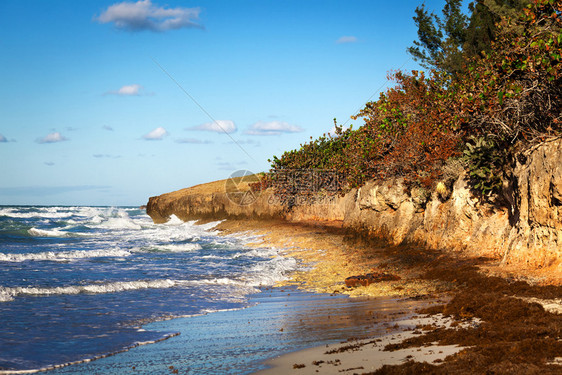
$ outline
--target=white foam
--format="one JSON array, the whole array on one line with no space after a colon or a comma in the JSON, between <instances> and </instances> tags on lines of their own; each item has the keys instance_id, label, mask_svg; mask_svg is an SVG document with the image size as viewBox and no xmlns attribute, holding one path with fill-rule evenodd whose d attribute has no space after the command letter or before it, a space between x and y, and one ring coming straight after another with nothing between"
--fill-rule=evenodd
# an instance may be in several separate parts
<instances>
[{"instance_id":1,"label":"white foam","mask_svg":"<svg viewBox=\"0 0 562 375\"><path fill-rule=\"evenodd\" d=\"M209 232L215 234L219 232L218 230L211 231L211 229L215 228L217 225L224 221L225 220L218 220L220 221L216 221L203 224L197 225L199 227L203 230L207 232Z\"/></svg>"},{"instance_id":2,"label":"white foam","mask_svg":"<svg viewBox=\"0 0 562 375\"><path fill-rule=\"evenodd\" d=\"M93 224L100 224L102 223L104 219L101 216L97 215L95 216L89 221Z\"/></svg>"},{"instance_id":3,"label":"white foam","mask_svg":"<svg viewBox=\"0 0 562 375\"><path fill-rule=\"evenodd\" d=\"M173 214L169 217L171 218L165 223L165 225L170 226L174 226L181 225L185 224L185 222L177 217L177 216Z\"/></svg>"},{"instance_id":4,"label":"white foam","mask_svg":"<svg viewBox=\"0 0 562 375\"><path fill-rule=\"evenodd\" d=\"M0 302L5 302L10 301L19 296L26 295L38 296L61 295L92 294L98 294L111 293L134 290L154 288L158 289L163 288L169 288L177 285L177 282L169 279L161 280L139 281L129 281L106 283L84 285L57 287L49 287L45 288L39 287L0 287Z\"/></svg>"},{"instance_id":5,"label":"white foam","mask_svg":"<svg viewBox=\"0 0 562 375\"><path fill-rule=\"evenodd\" d=\"M268 261L259 263L253 266L247 280L250 286L272 286L281 281L287 280L289 273L297 269L298 265L296 260L292 258L278 256Z\"/></svg>"},{"instance_id":6,"label":"white foam","mask_svg":"<svg viewBox=\"0 0 562 375\"><path fill-rule=\"evenodd\" d=\"M259 285L252 285L245 280L237 280L228 278L223 278L206 279L196 280L190 280L178 281L178 286L194 286L205 289L210 288L216 296L213 298L217 298L223 301L236 303L244 301L247 295L252 294L259 293L259 289L255 287Z\"/></svg>"},{"instance_id":7,"label":"white foam","mask_svg":"<svg viewBox=\"0 0 562 375\"><path fill-rule=\"evenodd\" d=\"M125 229L130 229L139 230L143 227L137 223L135 223L133 219L131 219L126 211L122 209L116 210L111 209L106 212L96 212L95 211L96 215L91 217L89 221L88 226L92 224L97 227L108 229L114 229L118 230Z\"/></svg>"},{"instance_id":8,"label":"white foam","mask_svg":"<svg viewBox=\"0 0 562 375\"><path fill-rule=\"evenodd\" d=\"M31 228L27 231L31 236L40 237L64 237L69 235L69 233L68 232L64 232L56 229L52 230L46 230L35 228Z\"/></svg>"},{"instance_id":9,"label":"white foam","mask_svg":"<svg viewBox=\"0 0 562 375\"><path fill-rule=\"evenodd\" d=\"M138 230L142 229L141 225L134 222L130 218L126 217L119 217L117 218L110 218L106 221L99 224L99 227L109 229L131 229Z\"/></svg>"},{"instance_id":10,"label":"white foam","mask_svg":"<svg viewBox=\"0 0 562 375\"><path fill-rule=\"evenodd\" d=\"M201 250L202 246L196 243L185 243L183 244L174 244L158 245L154 247L159 251L166 252L189 252L197 250Z\"/></svg>"},{"instance_id":11,"label":"white foam","mask_svg":"<svg viewBox=\"0 0 562 375\"><path fill-rule=\"evenodd\" d=\"M128 251L115 248L117 249L95 250L81 250L57 252L26 253L24 254L10 254L0 253L0 261L9 262L22 262L30 260L36 261L40 261L44 260L49 261L66 261L76 259L106 257L126 257L132 254Z\"/></svg>"},{"instance_id":12,"label":"white foam","mask_svg":"<svg viewBox=\"0 0 562 375\"><path fill-rule=\"evenodd\" d=\"M224 258L216 255L206 255L198 257L200 259L222 259Z\"/></svg>"},{"instance_id":13,"label":"white foam","mask_svg":"<svg viewBox=\"0 0 562 375\"><path fill-rule=\"evenodd\" d=\"M71 212L58 212L53 208L43 208L36 212L18 212L19 209L13 208L2 208L0 211L0 216L3 216L15 218L66 218L71 216L74 214Z\"/></svg>"}]
</instances>

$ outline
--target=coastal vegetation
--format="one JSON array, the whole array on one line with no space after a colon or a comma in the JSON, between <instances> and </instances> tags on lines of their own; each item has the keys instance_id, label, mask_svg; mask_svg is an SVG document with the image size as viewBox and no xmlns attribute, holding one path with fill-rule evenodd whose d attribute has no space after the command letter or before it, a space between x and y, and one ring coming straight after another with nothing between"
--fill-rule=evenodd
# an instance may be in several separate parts
<instances>
[{"instance_id":1,"label":"coastal vegetation","mask_svg":"<svg viewBox=\"0 0 562 375\"><path fill-rule=\"evenodd\" d=\"M441 17L427 11L423 5L416 9L414 19L418 29L418 39L407 52L427 70L409 72L393 71L387 76L395 85L382 93L378 99L367 103L353 119L363 121L362 126L344 129L334 118L335 131L303 144L299 149L288 151L270 160L272 168L266 179L254 187L259 188L273 186L281 196L294 191L295 181L283 177L286 170L330 170L337 174L337 189L342 192L373 179L402 178L406 187L434 190L438 184L449 187L466 170L472 189L484 200L501 205L502 190L511 166L536 144L560 135L562 122L562 3L554 0L479 0L469 5L469 14L463 14L461 0L447 0Z\"/></svg>"}]
</instances>

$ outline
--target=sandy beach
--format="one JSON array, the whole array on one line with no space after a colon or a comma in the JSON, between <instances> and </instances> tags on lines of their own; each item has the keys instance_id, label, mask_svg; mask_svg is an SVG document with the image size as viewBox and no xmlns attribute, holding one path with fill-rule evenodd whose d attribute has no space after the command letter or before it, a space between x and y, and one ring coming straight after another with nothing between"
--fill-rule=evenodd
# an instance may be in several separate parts
<instances>
[{"instance_id":1,"label":"sandy beach","mask_svg":"<svg viewBox=\"0 0 562 375\"><path fill-rule=\"evenodd\" d=\"M442 345L434 344L417 348L406 348L393 351L386 351L385 348L389 345L395 345L423 333L419 330L415 330L414 327L431 325L449 329L453 323L452 319L448 319L440 315L434 315L396 321L392 327L399 332L363 340L353 340L335 344L316 347L284 355L266 362L271 368L256 373L260 375L280 375L289 373L300 374L354 374L378 370L385 365L400 365L408 361L425 362L439 365L447 356L460 352L464 348L457 345ZM470 325L465 323L465 327Z\"/></svg>"},{"instance_id":2,"label":"sandy beach","mask_svg":"<svg viewBox=\"0 0 562 375\"><path fill-rule=\"evenodd\" d=\"M345 294L353 297L395 297L397 301L414 300L421 302L403 313L411 317L394 319L388 332L381 332L364 340L342 337L339 343L318 346L271 359L265 363L270 368L258 374L292 374L433 373L456 373L460 374L493 372L498 373L560 373L562 369L562 314L561 303L562 287L555 285L541 285L533 275L525 279L512 277L507 273L498 275L497 259L473 258L410 246L390 247L376 241L345 232L337 222L324 223L314 222L295 224L282 222L242 221L223 221L218 227L225 233L248 231L261 234L261 240L251 246L273 246L285 249L285 254L296 258L309 267L306 271L296 273L284 284L319 293ZM397 275L397 280L376 282L368 286L348 287L345 283L346 278L369 273Z\"/></svg>"},{"instance_id":3,"label":"sandy beach","mask_svg":"<svg viewBox=\"0 0 562 375\"><path fill-rule=\"evenodd\" d=\"M106 374L173 373L202 374L258 374L262 375L289 374L419 374L526 373L559 374L562 370L562 321L559 286L532 285L522 280L490 275L495 260L467 258L412 246L392 247L342 230L337 222L325 223L312 222L299 224L276 221L226 220L217 225L223 234L250 235L256 239L247 246L276 248L285 256L294 257L305 268L292 274L289 280L250 296L248 308L154 322L143 326L143 330L174 334L170 339L155 344L138 346L128 351L97 360L54 370L53 374L102 373ZM355 287L346 286L345 278L368 274L392 275L393 279Z\"/></svg>"},{"instance_id":4,"label":"sandy beach","mask_svg":"<svg viewBox=\"0 0 562 375\"><path fill-rule=\"evenodd\" d=\"M250 296L251 307L238 310L214 312L202 315L155 322L143 326L144 330L174 333L174 337L155 344L138 346L128 351L94 361L56 369L49 373L58 374L146 374L150 373L161 374L246 374L263 370L269 366L263 362L269 358L317 346L336 343L343 339L360 340L397 331L394 320L410 319L412 309L420 305L420 301L406 300L399 301L393 298L359 298L351 299L341 295L318 294L299 290L291 286L263 289L261 293Z\"/></svg>"}]
</instances>

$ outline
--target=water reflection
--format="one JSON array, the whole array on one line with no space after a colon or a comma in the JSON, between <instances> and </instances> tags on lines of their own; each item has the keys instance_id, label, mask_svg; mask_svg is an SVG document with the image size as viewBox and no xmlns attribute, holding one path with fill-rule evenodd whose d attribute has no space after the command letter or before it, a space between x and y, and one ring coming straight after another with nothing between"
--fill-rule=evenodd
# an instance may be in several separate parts
<instances>
[{"instance_id":1,"label":"water reflection","mask_svg":"<svg viewBox=\"0 0 562 375\"><path fill-rule=\"evenodd\" d=\"M248 374L264 368L262 363L267 359L293 351L352 338L360 338L385 333L392 320L403 318L412 313L416 306L420 306L420 302L391 299L350 299L346 297L312 294L285 288L267 290L251 298L257 305L242 310L217 312L202 316L152 323L144 327L145 329L181 333L177 337L155 344L137 347L125 353L88 363L68 367L57 370L52 374L102 373L107 374L138 373L169 373L171 368L181 373L196 374Z\"/></svg>"}]
</instances>

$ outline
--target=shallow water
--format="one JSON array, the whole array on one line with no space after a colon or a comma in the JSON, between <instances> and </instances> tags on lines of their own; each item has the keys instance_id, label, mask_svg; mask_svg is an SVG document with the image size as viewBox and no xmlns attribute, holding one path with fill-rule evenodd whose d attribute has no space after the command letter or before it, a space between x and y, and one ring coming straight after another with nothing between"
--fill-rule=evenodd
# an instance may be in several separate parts
<instances>
[{"instance_id":1,"label":"shallow water","mask_svg":"<svg viewBox=\"0 0 562 375\"><path fill-rule=\"evenodd\" d=\"M45 368L121 351L138 343L162 339L170 333L141 327L144 323L171 318L249 307L248 295L258 292L258 287L272 285L297 267L296 260L279 256L277 249L251 249L244 244L254 239L250 236L219 236L211 229L215 223L199 226L173 218L167 224L155 225L143 211L133 208L93 207L4 207L0 208L0 319L0 370L27 370Z\"/></svg>"},{"instance_id":2,"label":"shallow water","mask_svg":"<svg viewBox=\"0 0 562 375\"><path fill-rule=\"evenodd\" d=\"M392 320L407 316L419 302L390 299L351 299L344 296L321 295L288 289L274 288L252 296L249 300L256 305L249 308L233 311L223 311L201 316L150 323L145 328L151 330L180 333L180 335L155 344L137 347L129 351L95 361L55 370L52 374L94 374L169 374L176 370L181 374L249 374L265 368L264 361L279 355L294 351L353 338L362 338L385 333L394 324Z\"/></svg>"}]
</instances>

